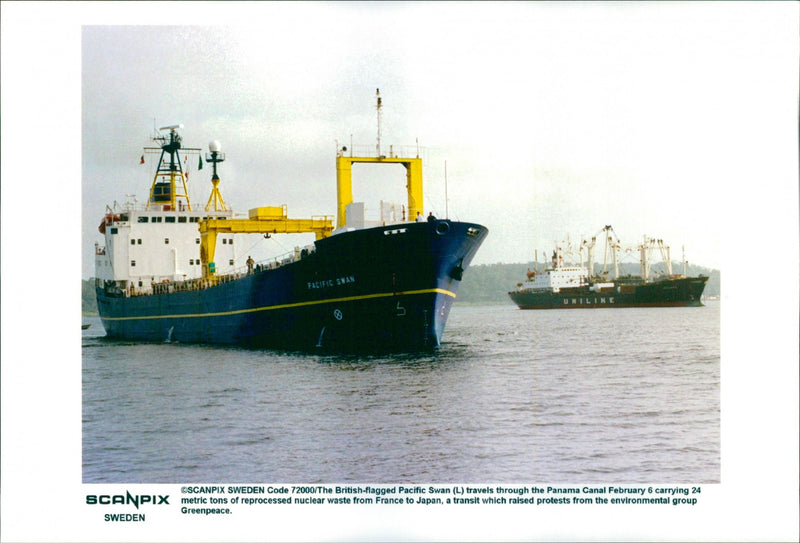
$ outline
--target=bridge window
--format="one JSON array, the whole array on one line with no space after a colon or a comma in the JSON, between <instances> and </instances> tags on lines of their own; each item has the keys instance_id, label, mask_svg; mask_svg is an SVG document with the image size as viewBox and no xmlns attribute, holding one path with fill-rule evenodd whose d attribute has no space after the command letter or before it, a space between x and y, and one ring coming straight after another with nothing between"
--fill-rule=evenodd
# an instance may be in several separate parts
<instances>
[{"instance_id":1,"label":"bridge window","mask_svg":"<svg viewBox=\"0 0 800 543\"><path fill-rule=\"evenodd\" d=\"M135 267L136 263L136 261L135 260L131 260L131 267Z\"/></svg>"},{"instance_id":2,"label":"bridge window","mask_svg":"<svg viewBox=\"0 0 800 543\"><path fill-rule=\"evenodd\" d=\"M169 216L165 218L165 222L168 223L174 223L176 222L176 218L173 216Z\"/></svg>"},{"instance_id":3,"label":"bridge window","mask_svg":"<svg viewBox=\"0 0 800 543\"><path fill-rule=\"evenodd\" d=\"M147 223L149 219L147 216L139 216L137 220L138 222L139 223Z\"/></svg>"},{"instance_id":4,"label":"bridge window","mask_svg":"<svg viewBox=\"0 0 800 543\"><path fill-rule=\"evenodd\" d=\"M169 244L169 238L165 238L164 241L165 244Z\"/></svg>"},{"instance_id":5,"label":"bridge window","mask_svg":"<svg viewBox=\"0 0 800 543\"><path fill-rule=\"evenodd\" d=\"M178 218L178 223L186 223L187 221L187 217L183 216L179 217Z\"/></svg>"}]
</instances>

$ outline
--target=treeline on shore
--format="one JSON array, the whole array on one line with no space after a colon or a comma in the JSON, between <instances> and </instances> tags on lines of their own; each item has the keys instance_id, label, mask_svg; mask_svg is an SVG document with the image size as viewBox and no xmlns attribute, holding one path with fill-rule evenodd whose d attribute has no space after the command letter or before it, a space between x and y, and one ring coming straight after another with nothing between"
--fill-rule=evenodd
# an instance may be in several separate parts
<instances>
[{"instance_id":1,"label":"treeline on shore","mask_svg":"<svg viewBox=\"0 0 800 543\"><path fill-rule=\"evenodd\" d=\"M91 279L87 280L82 280L82 315L95 315L98 313L94 287L95 279Z\"/></svg>"},{"instance_id":2,"label":"treeline on shore","mask_svg":"<svg viewBox=\"0 0 800 543\"><path fill-rule=\"evenodd\" d=\"M507 293L515 288L517 284L525 280L527 271L534 268L534 262L511 264L494 264L470 266L465 272L463 280L460 286L456 303L475 304L489 304L512 303ZM687 275L696 276L702 274L710 277L704 292L705 297L718 297L720 293L720 271L697 266L689 265L687 269ZM82 314L87 315L97 314L97 308L94 290L94 279L82 280ZM640 271L638 264L620 264L620 274L638 275ZM680 271L681 267L677 263L673 263L673 271Z\"/></svg>"}]
</instances>

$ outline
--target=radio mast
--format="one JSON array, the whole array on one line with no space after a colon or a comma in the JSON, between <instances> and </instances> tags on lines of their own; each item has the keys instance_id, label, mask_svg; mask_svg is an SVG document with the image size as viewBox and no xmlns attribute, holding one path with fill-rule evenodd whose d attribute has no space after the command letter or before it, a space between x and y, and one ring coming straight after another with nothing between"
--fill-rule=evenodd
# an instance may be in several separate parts
<instances>
[{"instance_id":1,"label":"radio mast","mask_svg":"<svg viewBox=\"0 0 800 543\"><path fill-rule=\"evenodd\" d=\"M377 143L376 148L378 157L382 156L381 153L381 119L382 101L379 89L376 89L377 107L376 105L377 113Z\"/></svg>"}]
</instances>

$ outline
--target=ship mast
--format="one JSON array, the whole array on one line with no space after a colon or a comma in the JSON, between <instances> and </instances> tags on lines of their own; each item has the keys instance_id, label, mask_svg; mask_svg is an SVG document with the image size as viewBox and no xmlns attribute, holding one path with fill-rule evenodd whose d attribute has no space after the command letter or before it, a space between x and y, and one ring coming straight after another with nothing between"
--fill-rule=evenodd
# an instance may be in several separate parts
<instances>
[{"instance_id":1,"label":"ship mast","mask_svg":"<svg viewBox=\"0 0 800 543\"><path fill-rule=\"evenodd\" d=\"M373 157L369 156L353 156L352 142L350 156L346 156L347 146L337 149L336 163L337 171L337 229L347 225L347 207L354 202L352 187L352 168L354 164L360 163L383 164L402 164L406 169L407 207L403 214L403 220L414 221L417 215L423 213L423 193L422 160L419 156L419 147L416 157L399 157L393 151L391 145L389 156L381 155L380 142L380 131L382 102L379 90L376 88L378 120L378 135L376 147L377 155Z\"/></svg>"},{"instance_id":2,"label":"ship mast","mask_svg":"<svg viewBox=\"0 0 800 543\"><path fill-rule=\"evenodd\" d=\"M611 260L613 268L613 278L619 278L619 251L621 247L619 240L611 225L606 225L588 241L584 240L581 245L581 255L583 247L586 247L588 256L588 269L590 278L595 276L594 269L595 247L598 235L603 231L604 245L603 263L601 273L603 276L607 273L608 263L608 255L611 254Z\"/></svg>"},{"instance_id":3,"label":"ship mast","mask_svg":"<svg viewBox=\"0 0 800 543\"><path fill-rule=\"evenodd\" d=\"M587 251L587 266L588 274L590 278L594 277L594 250L596 242L596 236L592 236L591 241L583 240L581 244L580 250L581 258L581 262L583 262L583 248L586 247Z\"/></svg>"},{"instance_id":4,"label":"ship mast","mask_svg":"<svg viewBox=\"0 0 800 543\"><path fill-rule=\"evenodd\" d=\"M684 278L687 274L687 263L685 255L685 245L683 245L682 248L682 262L683 268L682 272Z\"/></svg>"},{"instance_id":5,"label":"ship mast","mask_svg":"<svg viewBox=\"0 0 800 543\"><path fill-rule=\"evenodd\" d=\"M212 183L212 190L205 208L206 211L213 211L227 210L226 206L218 187L220 179L217 173L217 164L225 160L225 154L220 152L221 148L220 143L215 140L209 143L209 151L211 152L206 154L206 162L211 163L213 168Z\"/></svg>"},{"instance_id":6,"label":"ship mast","mask_svg":"<svg viewBox=\"0 0 800 543\"><path fill-rule=\"evenodd\" d=\"M639 246L641 265L641 276L645 282L649 281L652 262L651 253L657 248L659 249L666 268L666 272L668 276L672 276L672 268L670 258L670 250L661 239L649 238L645 235L643 243Z\"/></svg>"},{"instance_id":7,"label":"ship mast","mask_svg":"<svg viewBox=\"0 0 800 543\"><path fill-rule=\"evenodd\" d=\"M381 158L381 124L382 104L382 100L380 94L379 87L376 91L376 95L377 103L376 107L377 111L377 143L376 148L377 152L376 156Z\"/></svg>"},{"instance_id":8,"label":"ship mast","mask_svg":"<svg viewBox=\"0 0 800 543\"><path fill-rule=\"evenodd\" d=\"M619 277L619 264L618 259L620 247L619 239L611 225L606 225L603 230L606 232L605 240L606 246L606 255L610 250L612 258L612 262L614 273L613 278L616 279ZM605 265L606 258L604 255L604 273L605 271ZM613 232L614 237L611 236Z\"/></svg>"},{"instance_id":9,"label":"ship mast","mask_svg":"<svg viewBox=\"0 0 800 543\"><path fill-rule=\"evenodd\" d=\"M169 130L168 136L157 136L152 139L162 144L159 148L145 148L146 151L161 151L160 157L150 192L146 208L149 209L153 206L161 206L164 211L177 210L180 198L184 199L188 210L192 210L186 185L186 178L182 168L180 159L181 143L182 139L177 130L183 128L182 124L161 127L158 131ZM200 150L187 148L183 151L198 151Z\"/></svg>"}]
</instances>

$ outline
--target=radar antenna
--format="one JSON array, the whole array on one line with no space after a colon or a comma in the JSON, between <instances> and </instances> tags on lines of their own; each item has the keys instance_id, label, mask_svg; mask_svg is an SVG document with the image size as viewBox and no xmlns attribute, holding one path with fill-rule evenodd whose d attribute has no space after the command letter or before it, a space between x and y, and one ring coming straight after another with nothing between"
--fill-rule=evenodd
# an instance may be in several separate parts
<instances>
[{"instance_id":1,"label":"radar antenna","mask_svg":"<svg viewBox=\"0 0 800 543\"><path fill-rule=\"evenodd\" d=\"M212 190L205 209L209 211L213 209L214 211L227 210L226 206L218 187L220 179L217 173L217 163L225 161L225 154L221 152L221 146L219 142L215 140L209 143L209 153L206 154L206 162L213 164L212 186Z\"/></svg>"}]
</instances>

